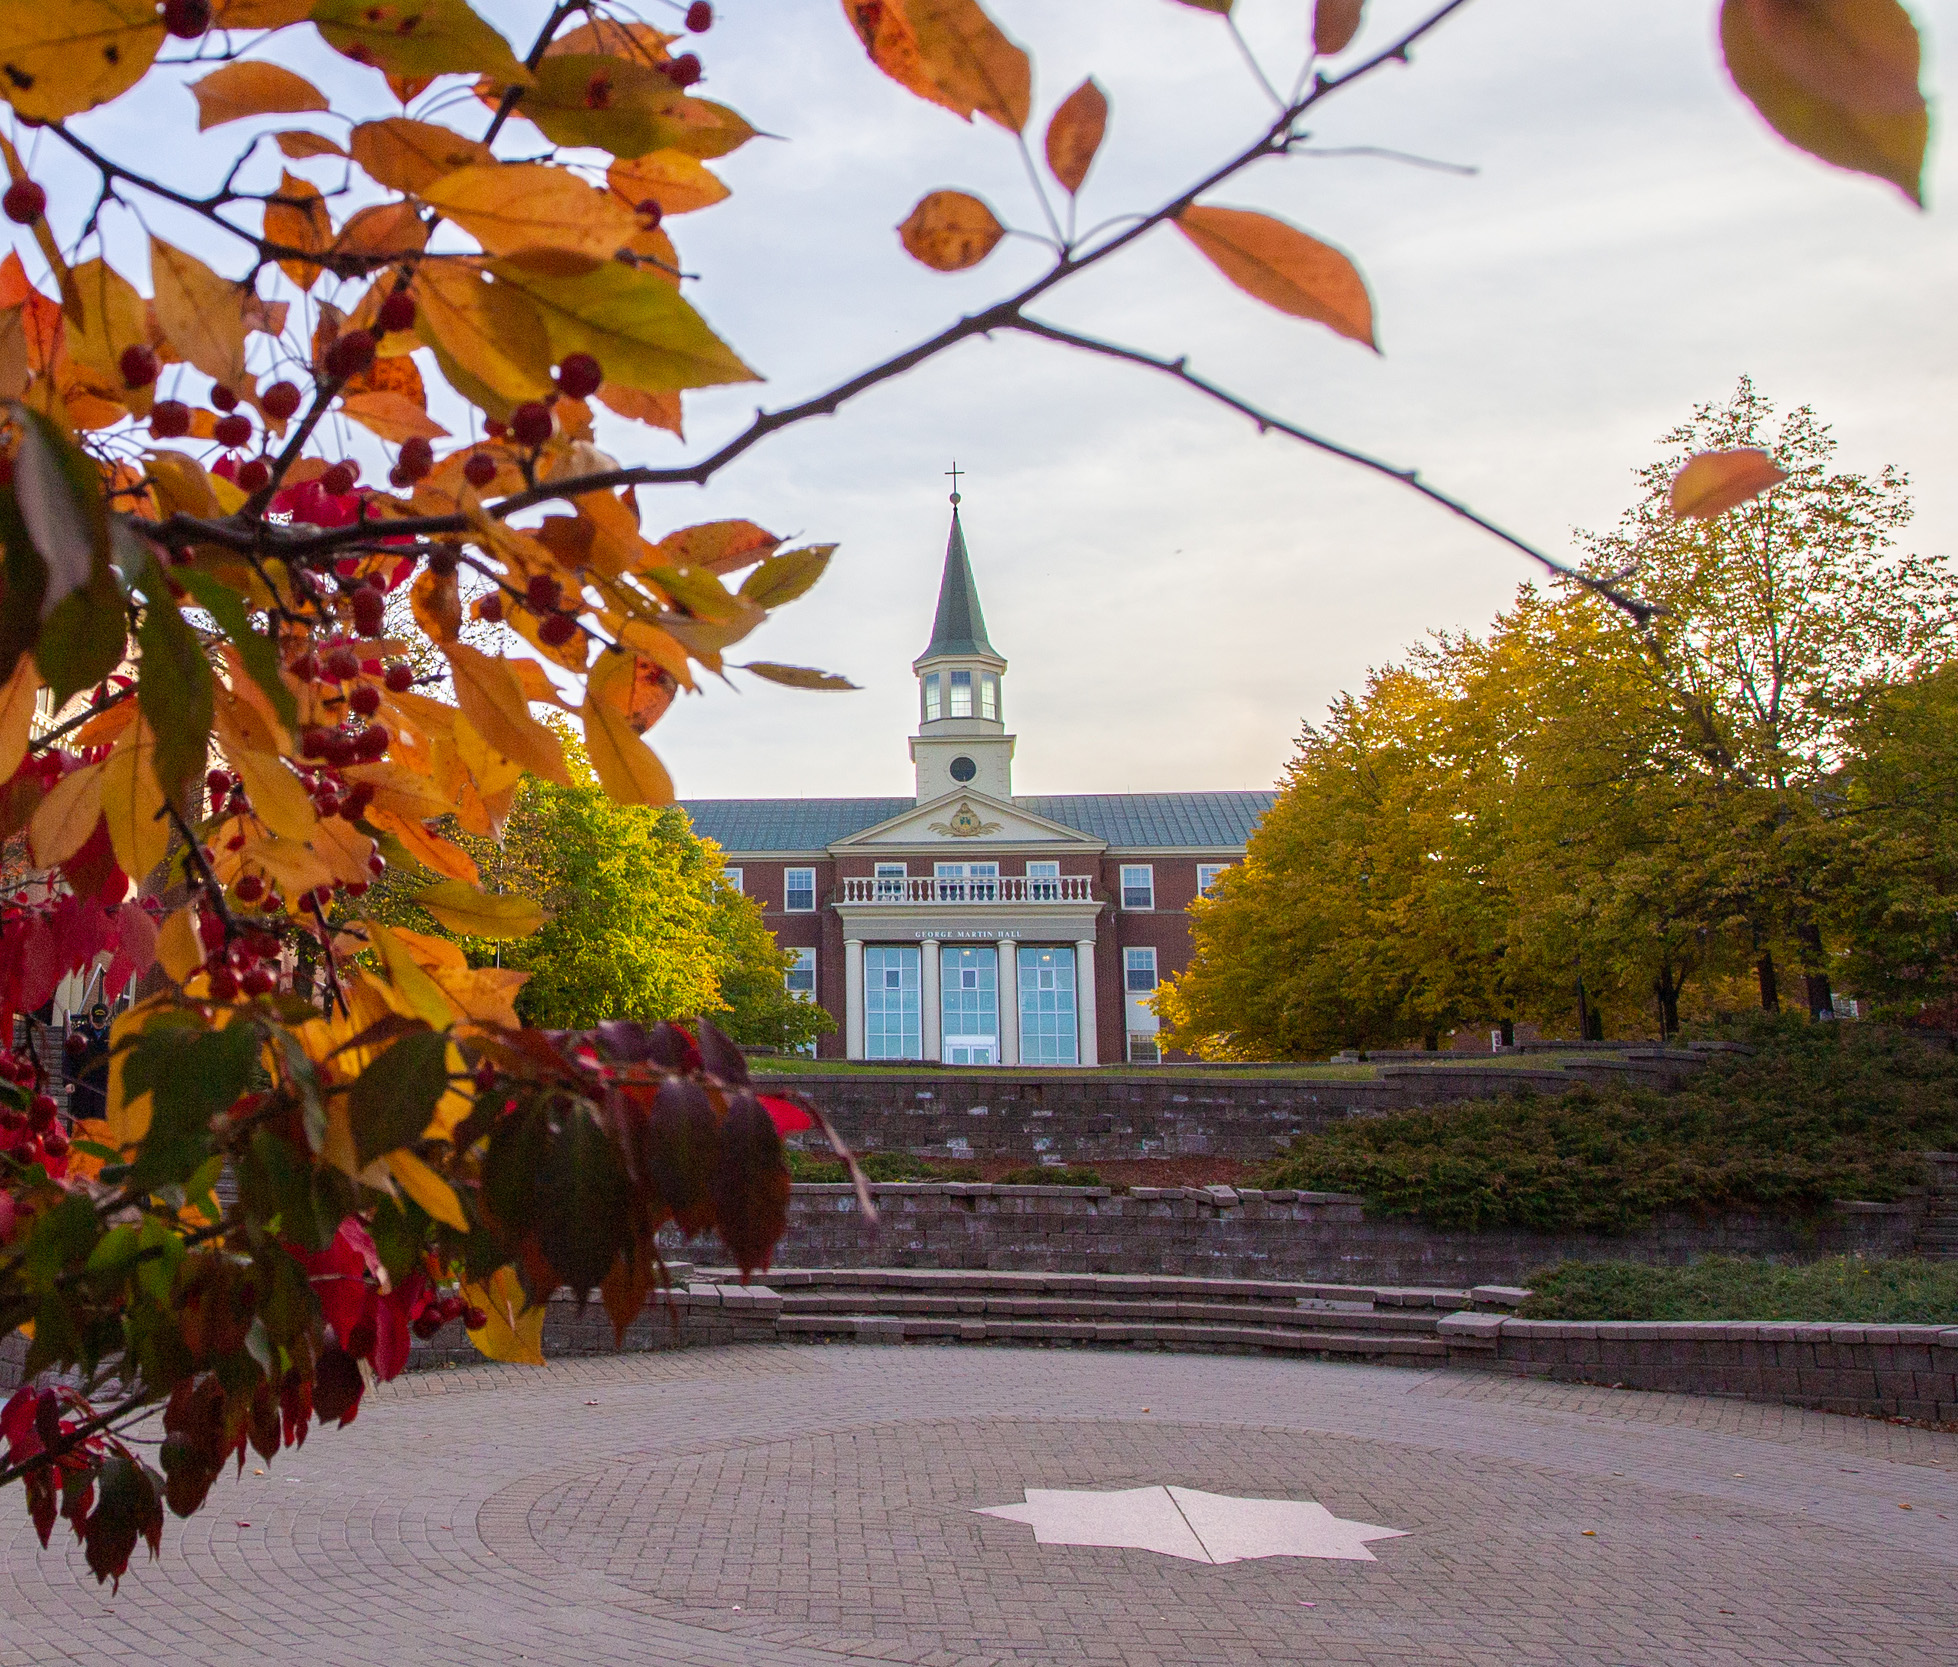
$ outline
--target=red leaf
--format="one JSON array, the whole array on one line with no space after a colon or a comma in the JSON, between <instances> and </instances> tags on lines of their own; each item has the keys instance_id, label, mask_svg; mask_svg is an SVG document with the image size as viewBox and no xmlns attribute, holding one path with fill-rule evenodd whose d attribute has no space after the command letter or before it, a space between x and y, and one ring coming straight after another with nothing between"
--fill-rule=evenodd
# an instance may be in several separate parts
<instances>
[{"instance_id":1,"label":"red leaf","mask_svg":"<svg viewBox=\"0 0 1958 1667\"><path fill-rule=\"evenodd\" d=\"M364 1383L354 1357L341 1347L331 1347L323 1352L315 1368L312 1390L314 1412L322 1423L335 1422L343 1428L356 1418Z\"/></svg>"},{"instance_id":2,"label":"red leaf","mask_svg":"<svg viewBox=\"0 0 1958 1667\"><path fill-rule=\"evenodd\" d=\"M790 1186L781 1139L772 1120L752 1093L733 1095L721 1133L712 1185L717 1228L723 1243L736 1260L744 1280L754 1271L764 1271L786 1226Z\"/></svg>"},{"instance_id":3,"label":"red leaf","mask_svg":"<svg viewBox=\"0 0 1958 1667\"><path fill-rule=\"evenodd\" d=\"M779 1095L762 1094L757 1097L761 1105L771 1118L778 1133L783 1136L803 1131L815 1126L815 1119L811 1113L793 1100Z\"/></svg>"}]
</instances>

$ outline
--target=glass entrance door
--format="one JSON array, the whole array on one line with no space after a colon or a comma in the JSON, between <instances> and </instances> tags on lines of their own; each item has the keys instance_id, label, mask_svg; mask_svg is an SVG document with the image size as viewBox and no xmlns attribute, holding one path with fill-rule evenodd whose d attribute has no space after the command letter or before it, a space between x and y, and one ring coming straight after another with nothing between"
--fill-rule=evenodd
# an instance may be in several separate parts
<instances>
[{"instance_id":1,"label":"glass entrance door","mask_svg":"<svg viewBox=\"0 0 1958 1667\"><path fill-rule=\"evenodd\" d=\"M1073 1065L1079 1061L1075 975L1075 951L1070 947L1027 947L1018 950L1018 980L1020 1011L1020 1060L1028 1065Z\"/></svg>"},{"instance_id":2,"label":"glass entrance door","mask_svg":"<svg viewBox=\"0 0 1958 1667\"><path fill-rule=\"evenodd\" d=\"M997 950L991 946L942 947L941 977L943 1058L945 1063L984 1065L998 1063L998 977Z\"/></svg>"},{"instance_id":3,"label":"glass entrance door","mask_svg":"<svg viewBox=\"0 0 1958 1667\"><path fill-rule=\"evenodd\" d=\"M913 945L866 946L864 950L865 1056L870 1059L922 1059L921 950Z\"/></svg>"}]
</instances>

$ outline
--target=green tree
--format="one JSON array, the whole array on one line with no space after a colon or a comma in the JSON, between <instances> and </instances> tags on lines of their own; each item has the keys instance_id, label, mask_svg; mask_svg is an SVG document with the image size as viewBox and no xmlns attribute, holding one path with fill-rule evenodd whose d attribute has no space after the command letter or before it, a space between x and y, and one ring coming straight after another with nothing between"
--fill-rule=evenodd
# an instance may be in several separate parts
<instances>
[{"instance_id":1,"label":"green tree","mask_svg":"<svg viewBox=\"0 0 1958 1667\"><path fill-rule=\"evenodd\" d=\"M717 1022L734 1040L745 1045L788 1050L800 1049L836 1029L836 1020L826 1009L788 990L786 980L795 958L792 952L781 949L766 926L760 903L725 883L715 885L707 927L716 944L716 967L721 1010L716 1013Z\"/></svg>"}]
</instances>

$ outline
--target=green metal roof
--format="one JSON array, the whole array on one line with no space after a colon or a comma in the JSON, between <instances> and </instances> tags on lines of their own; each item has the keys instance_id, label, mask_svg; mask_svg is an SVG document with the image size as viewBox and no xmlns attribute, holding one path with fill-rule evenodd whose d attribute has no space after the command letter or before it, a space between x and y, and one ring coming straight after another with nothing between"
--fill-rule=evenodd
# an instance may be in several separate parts
<instances>
[{"instance_id":1,"label":"green metal roof","mask_svg":"<svg viewBox=\"0 0 1958 1667\"><path fill-rule=\"evenodd\" d=\"M989 641L966 546L958 509L954 506L931 639L920 660L946 655L980 655L1001 659Z\"/></svg>"}]
</instances>

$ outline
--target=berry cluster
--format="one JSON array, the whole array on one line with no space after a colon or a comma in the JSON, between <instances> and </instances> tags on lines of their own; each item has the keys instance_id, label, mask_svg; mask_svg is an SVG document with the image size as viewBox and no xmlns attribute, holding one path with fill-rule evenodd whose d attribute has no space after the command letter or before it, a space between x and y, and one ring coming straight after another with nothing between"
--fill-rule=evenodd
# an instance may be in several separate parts
<instances>
[{"instance_id":1,"label":"berry cluster","mask_svg":"<svg viewBox=\"0 0 1958 1667\"><path fill-rule=\"evenodd\" d=\"M468 1329L477 1330L488 1323L488 1316L480 1309L467 1303L461 1296L452 1294L446 1297L430 1301L410 1324L415 1336L425 1341L431 1338L445 1325L457 1319L463 1319Z\"/></svg>"},{"instance_id":2,"label":"berry cluster","mask_svg":"<svg viewBox=\"0 0 1958 1667\"><path fill-rule=\"evenodd\" d=\"M44 1091L41 1067L30 1057L0 1048L0 1083L11 1085L11 1092L0 1087L0 1153L24 1168L39 1162L52 1176L64 1175L70 1145L54 1096ZM0 1245L11 1237L13 1217L11 1198L0 1192Z\"/></svg>"},{"instance_id":3,"label":"berry cluster","mask_svg":"<svg viewBox=\"0 0 1958 1667\"><path fill-rule=\"evenodd\" d=\"M540 573L529 578L522 596L516 605L540 616L537 633L539 641L554 647L566 644L580 630L575 609L569 610L560 607L564 592L558 579ZM487 622L498 622L506 617L505 599L502 592L491 592L480 599L477 605L478 616Z\"/></svg>"}]
</instances>

